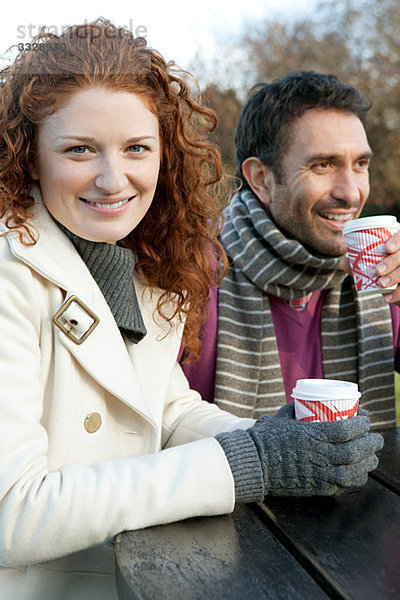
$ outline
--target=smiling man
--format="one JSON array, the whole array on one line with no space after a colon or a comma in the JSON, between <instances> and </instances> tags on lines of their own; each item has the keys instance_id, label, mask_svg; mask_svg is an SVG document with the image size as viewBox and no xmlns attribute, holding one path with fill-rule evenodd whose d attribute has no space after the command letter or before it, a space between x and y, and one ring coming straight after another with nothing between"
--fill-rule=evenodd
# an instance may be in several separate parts
<instances>
[{"instance_id":1,"label":"smiling man","mask_svg":"<svg viewBox=\"0 0 400 600\"><path fill-rule=\"evenodd\" d=\"M277 169L273 170L256 157L249 157L242 163L242 171L249 186L263 204L266 210L277 226L291 238L299 241L313 252L325 256L337 256L346 252L342 231L345 222L358 216L368 196L369 188L368 167L372 155L362 123L355 114L321 108L314 108L306 112L293 123L290 129L290 141Z\"/></svg>"},{"instance_id":2,"label":"smiling man","mask_svg":"<svg viewBox=\"0 0 400 600\"><path fill-rule=\"evenodd\" d=\"M241 191L235 195L227 209L222 241L230 258L229 271L218 292L211 294L210 317L205 329L202 358L198 364L185 367L192 386L198 389L204 397L239 415L251 417L275 413L283 403L292 401L291 394L297 378L317 377L341 379L357 382L362 393L361 405L368 409L374 428L394 426L395 410L393 372L400 367L400 310L392 303L399 300L399 290L385 296L379 293L357 296L352 279L344 270L346 250L342 233L344 223L359 216L369 194L369 165L372 155L365 129L366 113L369 107L355 89L342 83L335 76L303 71L292 73L271 83L256 86L242 112L237 129L237 174L242 182ZM377 269L382 287L398 282L400 235L395 235L387 247L389 255Z\"/></svg>"}]
</instances>

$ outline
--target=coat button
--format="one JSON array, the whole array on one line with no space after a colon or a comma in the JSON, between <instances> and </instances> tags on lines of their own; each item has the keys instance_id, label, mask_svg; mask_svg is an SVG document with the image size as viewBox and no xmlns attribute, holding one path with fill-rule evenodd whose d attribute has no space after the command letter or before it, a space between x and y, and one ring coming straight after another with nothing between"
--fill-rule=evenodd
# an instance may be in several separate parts
<instances>
[{"instance_id":1,"label":"coat button","mask_svg":"<svg viewBox=\"0 0 400 600\"><path fill-rule=\"evenodd\" d=\"M102 422L101 416L98 412L94 412L89 414L86 418L84 422L84 426L87 432L89 433L93 433L97 431L100 427Z\"/></svg>"}]
</instances>

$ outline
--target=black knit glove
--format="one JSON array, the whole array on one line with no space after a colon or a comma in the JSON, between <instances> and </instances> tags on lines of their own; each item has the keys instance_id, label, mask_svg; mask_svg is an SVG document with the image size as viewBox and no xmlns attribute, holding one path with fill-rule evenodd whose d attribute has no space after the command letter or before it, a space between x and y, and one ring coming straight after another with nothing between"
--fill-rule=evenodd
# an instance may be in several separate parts
<instances>
[{"instance_id":1,"label":"black knit glove","mask_svg":"<svg viewBox=\"0 0 400 600\"><path fill-rule=\"evenodd\" d=\"M370 424L367 416L356 416L350 419L323 423L305 423L294 419L294 404L287 404L274 416L263 416L248 431L239 430L218 434L216 438L226 453L233 475L235 483L236 502L261 501L265 495L293 496L332 495L342 493L348 489L364 485L367 481L368 472L376 468L379 462L375 454L384 445L381 434L369 433Z\"/></svg>"}]
</instances>

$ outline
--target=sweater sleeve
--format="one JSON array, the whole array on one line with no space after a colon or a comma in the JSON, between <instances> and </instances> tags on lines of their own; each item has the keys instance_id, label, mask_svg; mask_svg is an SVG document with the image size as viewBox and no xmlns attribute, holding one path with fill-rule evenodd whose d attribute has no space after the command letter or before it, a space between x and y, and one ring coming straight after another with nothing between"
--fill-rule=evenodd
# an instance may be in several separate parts
<instances>
[{"instance_id":1,"label":"sweater sleeve","mask_svg":"<svg viewBox=\"0 0 400 600\"><path fill-rule=\"evenodd\" d=\"M392 320L393 340L394 350L395 368L396 372L400 373L400 307L396 305L391 304L390 308Z\"/></svg>"}]
</instances>

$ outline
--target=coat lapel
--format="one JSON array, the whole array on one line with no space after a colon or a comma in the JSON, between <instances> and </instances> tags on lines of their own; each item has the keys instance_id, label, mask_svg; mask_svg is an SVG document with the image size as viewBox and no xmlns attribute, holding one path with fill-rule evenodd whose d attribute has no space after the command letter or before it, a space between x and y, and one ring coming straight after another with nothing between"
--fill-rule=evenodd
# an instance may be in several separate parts
<instances>
[{"instance_id":1,"label":"coat lapel","mask_svg":"<svg viewBox=\"0 0 400 600\"><path fill-rule=\"evenodd\" d=\"M146 400L135 372L134 366L112 314L97 284L72 244L49 215L42 203L36 202L34 206L35 217L33 221L37 226L40 236L36 246L23 246L13 234L6 236L13 254L37 272L66 292L64 302L56 308L55 313L74 295L79 301L70 303L68 312L64 311L58 321L64 328L69 329L65 316L74 322L78 322L78 334L81 323L84 330L93 322L93 318L82 305L97 317L99 321L82 343L78 344L73 340L74 336L67 333L53 323L59 341L67 348L89 375L112 394L141 414L146 420L154 422L154 414Z\"/></svg>"}]
</instances>

